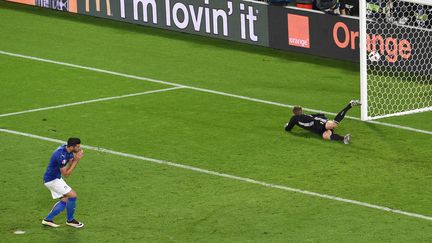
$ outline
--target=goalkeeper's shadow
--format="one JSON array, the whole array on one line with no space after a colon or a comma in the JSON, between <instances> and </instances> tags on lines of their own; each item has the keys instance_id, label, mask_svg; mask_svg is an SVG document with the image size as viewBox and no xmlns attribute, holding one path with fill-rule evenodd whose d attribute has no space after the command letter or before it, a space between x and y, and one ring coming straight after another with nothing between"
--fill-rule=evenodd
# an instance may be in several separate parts
<instances>
[{"instance_id":1,"label":"goalkeeper's shadow","mask_svg":"<svg viewBox=\"0 0 432 243\"><path fill-rule=\"evenodd\" d=\"M293 136L301 138L309 138L322 139L321 137L315 134L309 132L305 132L299 131L301 132L293 132L287 133L291 136Z\"/></svg>"}]
</instances>

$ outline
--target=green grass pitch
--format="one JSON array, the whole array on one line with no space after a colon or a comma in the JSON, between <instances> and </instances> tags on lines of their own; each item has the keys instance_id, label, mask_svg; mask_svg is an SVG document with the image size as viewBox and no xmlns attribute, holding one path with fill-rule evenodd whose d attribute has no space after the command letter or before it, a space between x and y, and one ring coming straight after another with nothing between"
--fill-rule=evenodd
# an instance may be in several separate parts
<instances>
[{"instance_id":1,"label":"green grass pitch","mask_svg":"<svg viewBox=\"0 0 432 243\"><path fill-rule=\"evenodd\" d=\"M432 221L272 188L155 163L89 150L67 182L78 194L76 218L86 224L85 228L78 230L65 226L65 213L60 214L55 220L63 226L57 229L43 227L40 222L55 202L43 184L42 177L51 154L59 144L0 132L0 242L119 242L123 241L164 242L423 242L432 242ZM283 127L292 114L288 108L183 88L157 93L4 117L0 117L0 128L63 140L71 136L79 136L84 144L176 163L213 171L374 204L428 216L432 216L432 135L346 119L336 132L353 134L353 142L350 146L325 141L296 127L293 133L284 132ZM87 66L287 104L299 104L305 107L337 113L350 99L359 98L359 67L355 64L268 49L110 21L35 8L0 1L0 51L4 51ZM44 107L167 88L171 86L0 54L0 115ZM389 123L432 131L432 112L380 120ZM348 115L359 118L359 108L352 108ZM26 231L23 235L13 234L18 229Z\"/></svg>"}]
</instances>

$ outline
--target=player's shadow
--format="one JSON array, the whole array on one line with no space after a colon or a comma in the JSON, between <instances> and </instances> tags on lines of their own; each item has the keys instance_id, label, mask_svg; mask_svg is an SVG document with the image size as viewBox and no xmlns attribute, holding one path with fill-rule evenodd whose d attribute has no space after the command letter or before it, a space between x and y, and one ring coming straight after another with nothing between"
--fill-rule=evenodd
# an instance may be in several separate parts
<instances>
[{"instance_id":1,"label":"player's shadow","mask_svg":"<svg viewBox=\"0 0 432 243\"><path fill-rule=\"evenodd\" d=\"M79 237L80 233L78 231L83 229L78 229L78 230L71 227L69 226L63 225L59 228L53 228L45 226L41 226L42 230L48 234L51 235L51 239L53 239L53 242L59 242L63 241L64 242L80 242L80 238Z\"/></svg>"},{"instance_id":2,"label":"player's shadow","mask_svg":"<svg viewBox=\"0 0 432 243\"><path fill-rule=\"evenodd\" d=\"M37 7L1 1L0 2L0 8L29 13L30 14L48 17L94 25L106 28L112 28L122 32L132 32L161 37L169 39L174 39L191 42L201 45L206 45L212 48L217 48L233 50L249 53L255 53L273 58L282 59L288 61L302 62L312 64L331 67L343 65L345 70L349 72L358 72L358 64L342 61L319 57L311 55L284 51L237 42L207 37L161 29L123 22L84 15L75 14Z\"/></svg>"},{"instance_id":3,"label":"player's shadow","mask_svg":"<svg viewBox=\"0 0 432 243\"><path fill-rule=\"evenodd\" d=\"M302 138L320 139L322 138L314 134L309 132L298 131L296 132L292 132L288 133L288 135L297 137Z\"/></svg>"}]
</instances>

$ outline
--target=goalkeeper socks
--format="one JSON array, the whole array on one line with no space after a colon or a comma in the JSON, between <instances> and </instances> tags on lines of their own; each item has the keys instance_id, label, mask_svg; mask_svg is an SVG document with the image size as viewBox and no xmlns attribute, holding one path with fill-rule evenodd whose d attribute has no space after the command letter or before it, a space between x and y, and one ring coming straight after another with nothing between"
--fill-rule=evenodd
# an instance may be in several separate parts
<instances>
[{"instance_id":1,"label":"goalkeeper socks","mask_svg":"<svg viewBox=\"0 0 432 243\"><path fill-rule=\"evenodd\" d=\"M76 197L74 198L69 198L67 204L67 221L72 221L74 219L74 215L76 204L77 197L76 199Z\"/></svg>"},{"instance_id":2,"label":"goalkeeper socks","mask_svg":"<svg viewBox=\"0 0 432 243\"><path fill-rule=\"evenodd\" d=\"M52 221L54 218L56 216L64 210L66 206L66 202L62 201L58 201L53 207L51 211L47 217L45 219L49 221Z\"/></svg>"},{"instance_id":3,"label":"goalkeeper socks","mask_svg":"<svg viewBox=\"0 0 432 243\"><path fill-rule=\"evenodd\" d=\"M351 104L348 104L348 106L346 106L343 110L338 113L334 120L335 121L338 123L340 123L345 116L348 110L352 108Z\"/></svg>"},{"instance_id":4,"label":"goalkeeper socks","mask_svg":"<svg viewBox=\"0 0 432 243\"><path fill-rule=\"evenodd\" d=\"M333 134L330 136L330 140L335 141L343 141L344 139L344 137L337 134Z\"/></svg>"}]
</instances>

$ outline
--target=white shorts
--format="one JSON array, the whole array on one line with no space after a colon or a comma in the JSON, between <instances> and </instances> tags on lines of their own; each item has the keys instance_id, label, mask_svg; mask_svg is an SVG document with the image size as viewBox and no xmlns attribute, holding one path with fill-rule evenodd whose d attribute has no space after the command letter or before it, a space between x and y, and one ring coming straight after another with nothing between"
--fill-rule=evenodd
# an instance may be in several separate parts
<instances>
[{"instance_id":1,"label":"white shorts","mask_svg":"<svg viewBox=\"0 0 432 243\"><path fill-rule=\"evenodd\" d=\"M53 199L57 199L62 197L66 194L70 192L73 189L67 185L65 181L61 178L59 179L55 179L44 184L51 192Z\"/></svg>"}]
</instances>

